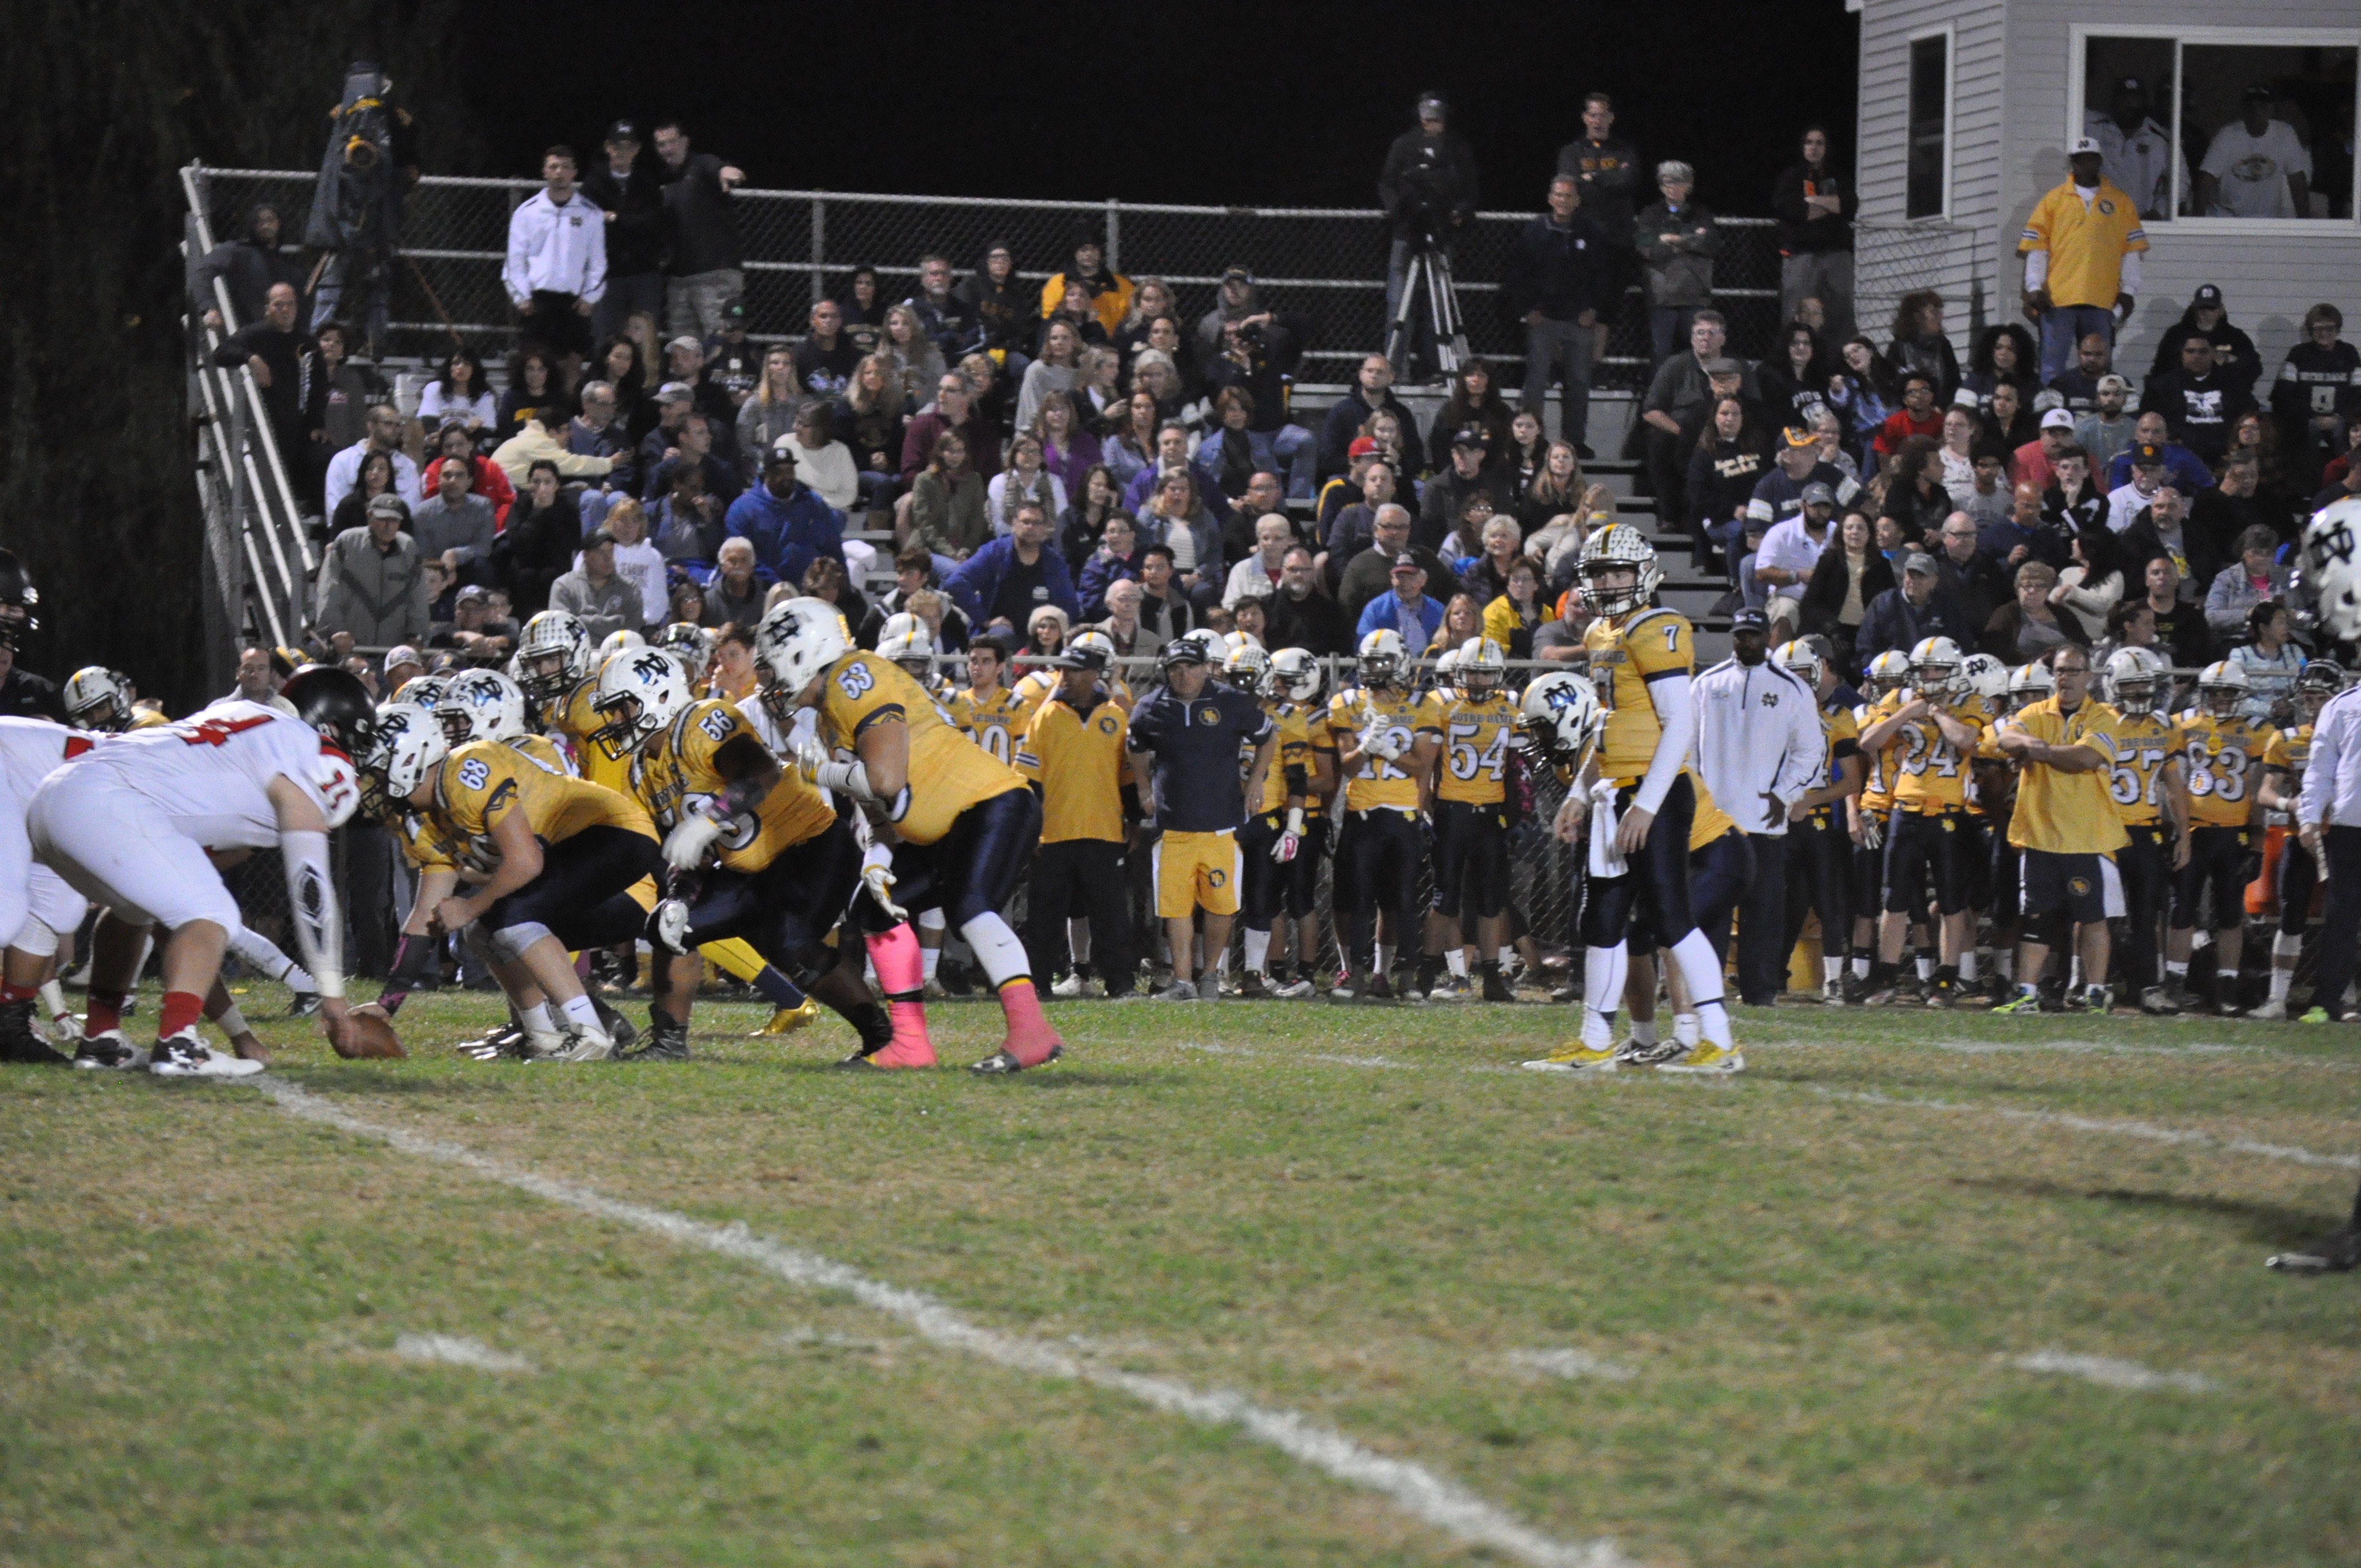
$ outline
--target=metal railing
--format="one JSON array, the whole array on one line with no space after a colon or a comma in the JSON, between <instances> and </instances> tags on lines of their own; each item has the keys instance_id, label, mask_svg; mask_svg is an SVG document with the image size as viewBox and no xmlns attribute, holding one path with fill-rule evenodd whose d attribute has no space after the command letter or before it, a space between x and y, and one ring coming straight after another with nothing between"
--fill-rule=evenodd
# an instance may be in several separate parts
<instances>
[{"instance_id":1,"label":"metal railing","mask_svg":"<svg viewBox=\"0 0 2361 1568\"><path fill-rule=\"evenodd\" d=\"M224 623L240 636L267 637L274 646L288 646L300 636L307 619L311 581L318 565L262 389L249 367L222 367L214 363L214 353L242 326L224 279L214 279L211 300L191 300L187 323L188 362L198 454L196 483L208 522L207 577ZM215 242L201 180L193 168L181 170L188 209L183 245L191 264L212 251ZM219 314L218 327L203 320L208 307Z\"/></svg>"},{"instance_id":2,"label":"metal railing","mask_svg":"<svg viewBox=\"0 0 2361 1568\"><path fill-rule=\"evenodd\" d=\"M963 278L994 240L1011 246L1021 279L1038 284L1066 263L1079 222L1104 233L1108 264L1136 280L1156 276L1173 288L1185 323L1213 308L1223 270L1242 264L1255 273L1265 303L1307 313L1320 324L1303 380L1349 380L1348 366L1383 344L1386 218L1376 209L1202 206L1118 201L1042 200L740 188L731 203L744 244L749 334L762 341L800 338L813 301L842 294L856 266L875 266L889 299L904 297L925 253L949 256ZM393 290L392 334L398 351L430 355L456 331L479 346L513 340L514 320L500 278L509 211L540 188L536 181L428 176L409 195ZM1722 217L1724 248L1716 267L1716 302L1730 319L1734 350L1757 356L1768 351L1777 325L1780 261L1773 219ZM1497 308L1499 279L1516 233L1533 213L1484 211L1455 242L1455 266L1472 347L1490 360L1521 364L1522 331ZM279 204L284 234L301 233L315 180L313 172L192 167L184 174L224 214L241 214L263 199ZM1638 384L1651 358L1645 311L1636 287L1613 315L1601 384Z\"/></svg>"}]
</instances>

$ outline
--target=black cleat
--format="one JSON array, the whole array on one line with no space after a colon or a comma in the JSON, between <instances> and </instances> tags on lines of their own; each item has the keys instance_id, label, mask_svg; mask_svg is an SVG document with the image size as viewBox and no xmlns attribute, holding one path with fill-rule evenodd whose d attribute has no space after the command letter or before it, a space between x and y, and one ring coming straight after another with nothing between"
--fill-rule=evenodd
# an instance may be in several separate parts
<instances>
[{"instance_id":1,"label":"black cleat","mask_svg":"<svg viewBox=\"0 0 2361 1568\"><path fill-rule=\"evenodd\" d=\"M687 1025L652 1014L650 1031L645 1044L628 1051L622 1049L622 1036L617 1035L616 1059L675 1061L691 1059Z\"/></svg>"},{"instance_id":2,"label":"black cleat","mask_svg":"<svg viewBox=\"0 0 2361 1568\"><path fill-rule=\"evenodd\" d=\"M1512 1003L1516 1001L1515 992L1495 965L1485 969L1482 978L1482 1000L1488 1003Z\"/></svg>"},{"instance_id":3,"label":"black cleat","mask_svg":"<svg viewBox=\"0 0 2361 1568\"><path fill-rule=\"evenodd\" d=\"M1012 1075L1026 1069L1010 1052L1004 1048L981 1061L972 1064L969 1070L979 1075L993 1076ZM1062 1057L1062 1047L1053 1046L1042 1061L1035 1066L1046 1066Z\"/></svg>"},{"instance_id":4,"label":"black cleat","mask_svg":"<svg viewBox=\"0 0 2361 1568\"><path fill-rule=\"evenodd\" d=\"M639 1030L627 1017L593 993L591 998L602 1028L613 1042L615 1058L619 1059L628 1055L638 1038ZM686 1026L683 1025L681 1058L686 1058Z\"/></svg>"},{"instance_id":5,"label":"black cleat","mask_svg":"<svg viewBox=\"0 0 2361 1568\"><path fill-rule=\"evenodd\" d=\"M2266 1266L2278 1271L2301 1274L2338 1273L2351 1271L2361 1263L2361 1226L2349 1225L2305 1247L2268 1257Z\"/></svg>"},{"instance_id":6,"label":"black cleat","mask_svg":"<svg viewBox=\"0 0 2361 1568\"><path fill-rule=\"evenodd\" d=\"M69 1065L71 1059L50 1047L33 1030L31 1021L34 998L0 1005L0 1061L31 1065Z\"/></svg>"},{"instance_id":7,"label":"black cleat","mask_svg":"<svg viewBox=\"0 0 2361 1568\"><path fill-rule=\"evenodd\" d=\"M1397 994L1387 974L1380 972L1371 972L1367 988L1362 994L1366 1001L1390 1003L1397 1000Z\"/></svg>"},{"instance_id":8,"label":"black cleat","mask_svg":"<svg viewBox=\"0 0 2361 1568\"><path fill-rule=\"evenodd\" d=\"M320 999L317 992L306 991L296 991L292 994L287 1016L291 1018L302 1018L315 1015L320 1008Z\"/></svg>"}]
</instances>

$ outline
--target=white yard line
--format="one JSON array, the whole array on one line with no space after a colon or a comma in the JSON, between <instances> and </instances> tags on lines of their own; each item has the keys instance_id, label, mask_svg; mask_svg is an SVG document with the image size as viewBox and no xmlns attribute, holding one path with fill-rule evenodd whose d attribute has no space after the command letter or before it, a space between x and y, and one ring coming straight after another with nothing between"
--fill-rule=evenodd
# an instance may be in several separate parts
<instances>
[{"instance_id":1,"label":"white yard line","mask_svg":"<svg viewBox=\"0 0 2361 1568\"><path fill-rule=\"evenodd\" d=\"M2134 1362L2109 1357L2046 1350L2015 1358L2012 1365L2024 1371L2069 1376L2107 1387L2137 1391L2169 1389L2196 1393L2212 1392L2218 1386L2212 1380L2195 1374L2159 1372Z\"/></svg>"},{"instance_id":2,"label":"white yard line","mask_svg":"<svg viewBox=\"0 0 2361 1568\"><path fill-rule=\"evenodd\" d=\"M535 1367L524 1357L500 1351L470 1339L436 1333L402 1333L398 1336L393 1348L395 1355L409 1361L445 1364L500 1373L531 1373Z\"/></svg>"},{"instance_id":3,"label":"white yard line","mask_svg":"<svg viewBox=\"0 0 2361 1568\"><path fill-rule=\"evenodd\" d=\"M1873 1091L1840 1091L1806 1085L1811 1093L1828 1100L1886 1107L1927 1110L2065 1128L2075 1131L2260 1157L2313 1168L2361 1171L2361 1156L2323 1154L2296 1146L2264 1143L2130 1120L2089 1117L2064 1113L1883 1095Z\"/></svg>"},{"instance_id":4,"label":"white yard line","mask_svg":"<svg viewBox=\"0 0 2361 1568\"><path fill-rule=\"evenodd\" d=\"M1539 1350L1512 1350L1504 1358L1511 1366L1565 1379L1598 1378L1611 1381L1629 1381L1637 1376L1633 1368L1579 1349L1562 1348Z\"/></svg>"},{"instance_id":5,"label":"white yard line","mask_svg":"<svg viewBox=\"0 0 2361 1568\"><path fill-rule=\"evenodd\" d=\"M1201 1389L1175 1379L1131 1373L1093 1364L1046 1342L988 1329L922 1292L893 1286L840 1263L754 1235L741 1223L713 1225L669 1211L609 1198L590 1188L517 1168L469 1148L368 1121L272 1074L248 1080L288 1114L390 1146L401 1152L460 1168L551 1202L753 1266L794 1286L840 1292L901 1322L930 1343L1031 1375L1084 1382L1125 1393L1155 1409L1206 1424L1234 1428L1335 1479L1383 1494L1417 1520L1472 1545L1483 1545L1538 1568L1631 1568L1631 1561L1608 1541L1564 1542L1542 1534L1497 1506L1419 1464L1378 1453L1299 1413L1260 1406L1234 1390Z\"/></svg>"}]
</instances>

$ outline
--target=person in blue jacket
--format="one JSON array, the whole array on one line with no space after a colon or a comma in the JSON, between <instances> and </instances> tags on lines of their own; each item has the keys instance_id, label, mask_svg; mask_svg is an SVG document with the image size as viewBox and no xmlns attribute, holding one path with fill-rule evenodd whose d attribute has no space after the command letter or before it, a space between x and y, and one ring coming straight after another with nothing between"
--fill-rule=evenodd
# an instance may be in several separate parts
<instances>
[{"instance_id":1,"label":"person in blue jacket","mask_svg":"<svg viewBox=\"0 0 2361 1568\"><path fill-rule=\"evenodd\" d=\"M1390 591L1373 598L1364 607L1356 629L1356 639L1367 637L1372 630L1386 630L1398 631L1414 657L1423 655L1444 617L1444 605L1425 596L1426 573L1412 554L1406 552L1398 554L1389 572Z\"/></svg>"},{"instance_id":2,"label":"person in blue jacket","mask_svg":"<svg viewBox=\"0 0 2361 1568\"><path fill-rule=\"evenodd\" d=\"M1051 524L1045 509L1029 501L1016 508L1010 534L987 542L953 573L944 587L972 626L981 629L1005 625L1022 636L1034 610L1045 605L1056 605L1071 621L1080 618L1080 606L1063 554L1049 546Z\"/></svg>"},{"instance_id":3,"label":"person in blue jacket","mask_svg":"<svg viewBox=\"0 0 2361 1568\"><path fill-rule=\"evenodd\" d=\"M844 561L842 540L845 517L798 480L791 436L781 437L766 457L761 484L745 491L730 505L724 520L726 535L748 538L754 547L759 564L781 582L800 583L806 569L818 555Z\"/></svg>"}]
</instances>

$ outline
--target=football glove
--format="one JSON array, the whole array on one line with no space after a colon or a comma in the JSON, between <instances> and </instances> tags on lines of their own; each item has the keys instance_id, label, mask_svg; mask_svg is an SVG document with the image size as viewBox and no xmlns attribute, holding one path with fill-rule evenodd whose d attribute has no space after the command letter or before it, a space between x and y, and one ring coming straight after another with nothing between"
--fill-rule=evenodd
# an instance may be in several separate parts
<instances>
[{"instance_id":1,"label":"football glove","mask_svg":"<svg viewBox=\"0 0 2361 1568\"><path fill-rule=\"evenodd\" d=\"M681 872L694 871L702 864L707 853L724 833L723 824L700 811L689 814L671 830L663 846L663 855L670 865Z\"/></svg>"}]
</instances>

